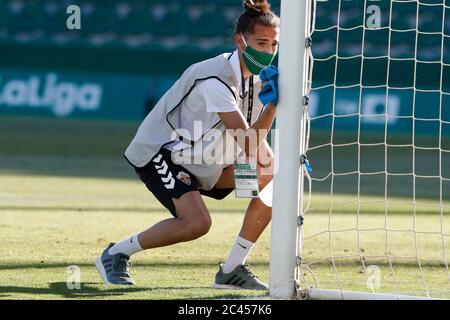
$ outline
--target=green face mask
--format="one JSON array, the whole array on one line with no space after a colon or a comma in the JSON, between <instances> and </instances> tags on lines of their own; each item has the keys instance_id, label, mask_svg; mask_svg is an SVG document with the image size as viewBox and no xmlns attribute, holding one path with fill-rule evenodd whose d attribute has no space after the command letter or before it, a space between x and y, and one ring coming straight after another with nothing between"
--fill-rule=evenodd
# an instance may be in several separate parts
<instances>
[{"instance_id":1,"label":"green face mask","mask_svg":"<svg viewBox=\"0 0 450 320\"><path fill-rule=\"evenodd\" d=\"M270 65L273 61L276 55L277 54L272 54L259 51L247 45L247 43L244 38L242 34L240 34L246 47L245 51L243 53L243 58L246 65L250 72L255 75L259 75L262 70Z\"/></svg>"}]
</instances>

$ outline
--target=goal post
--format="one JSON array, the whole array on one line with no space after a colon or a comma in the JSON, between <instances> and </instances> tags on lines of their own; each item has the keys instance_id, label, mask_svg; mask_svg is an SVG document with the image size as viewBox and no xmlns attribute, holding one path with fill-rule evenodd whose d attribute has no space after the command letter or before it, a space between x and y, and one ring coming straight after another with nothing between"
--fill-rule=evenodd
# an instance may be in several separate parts
<instances>
[{"instance_id":1,"label":"goal post","mask_svg":"<svg viewBox=\"0 0 450 320\"><path fill-rule=\"evenodd\" d=\"M443 298L450 300L450 0L282 0L279 61L280 77L280 97L277 113L272 225L270 260L270 295L275 298L404 300ZM314 172L309 175L303 162L307 157Z\"/></svg>"},{"instance_id":2,"label":"goal post","mask_svg":"<svg viewBox=\"0 0 450 320\"><path fill-rule=\"evenodd\" d=\"M300 204L302 200L300 190L303 182L300 161L300 149L302 142L299 133L302 129L304 96L302 87L305 81L305 55L305 43L306 37L305 28L307 21L307 0L281 0L281 17L279 59L280 78L279 76L280 96L277 111L276 132L278 136L276 140L279 144L276 148L275 159L274 190L284 190L279 193L274 192L273 205L270 264L270 278L269 283L271 296L279 298L292 298L295 293L295 270L297 263L297 255L298 247L296 242L297 236L297 217L301 207Z\"/></svg>"}]
</instances>

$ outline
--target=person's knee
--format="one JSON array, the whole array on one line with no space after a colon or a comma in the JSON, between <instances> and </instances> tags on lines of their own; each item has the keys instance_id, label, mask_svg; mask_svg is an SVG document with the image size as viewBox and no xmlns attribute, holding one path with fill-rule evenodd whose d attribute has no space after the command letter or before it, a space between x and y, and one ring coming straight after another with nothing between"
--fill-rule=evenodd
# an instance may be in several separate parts
<instances>
[{"instance_id":1,"label":"person's knee","mask_svg":"<svg viewBox=\"0 0 450 320\"><path fill-rule=\"evenodd\" d=\"M208 233L211 227L212 223L211 217L210 217L209 213L205 212L207 213L202 213L196 216L190 221L186 221L185 224L185 230L188 235L191 239L196 239Z\"/></svg>"},{"instance_id":2,"label":"person's knee","mask_svg":"<svg viewBox=\"0 0 450 320\"><path fill-rule=\"evenodd\" d=\"M173 199L176 209L177 217L180 222L180 232L182 233L184 241L193 240L202 236L209 232L212 222L208 211L198 191L186 193L178 199Z\"/></svg>"}]
</instances>

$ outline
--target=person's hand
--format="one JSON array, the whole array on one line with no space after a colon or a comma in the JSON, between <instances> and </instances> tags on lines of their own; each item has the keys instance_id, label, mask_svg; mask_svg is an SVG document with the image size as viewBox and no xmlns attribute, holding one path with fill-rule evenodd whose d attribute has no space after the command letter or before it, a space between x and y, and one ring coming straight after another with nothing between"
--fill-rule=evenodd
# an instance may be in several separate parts
<instances>
[{"instance_id":1,"label":"person's hand","mask_svg":"<svg viewBox=\"0 0 450 320\"><path fill-rule=\"evenodd\" d=\"M270 65L261 71L260 75L260 79L262 83L262 88L258 96L261 102L265 106L271 104L276 107L278 100L278 78L279 74L277 66Z\"/></svg>"}]
</instances>

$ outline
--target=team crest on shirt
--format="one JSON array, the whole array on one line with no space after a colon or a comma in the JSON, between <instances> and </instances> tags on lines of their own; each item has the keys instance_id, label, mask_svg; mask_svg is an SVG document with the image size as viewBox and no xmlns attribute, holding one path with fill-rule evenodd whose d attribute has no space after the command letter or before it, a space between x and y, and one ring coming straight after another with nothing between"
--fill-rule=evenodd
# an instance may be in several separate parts
<instances>
[{"instance_id":1,"label":"team crest on shirt","mask_svg":"<svg viewBox=\"0 0 450 320\"><path fill-rule=\"evenodd\" d=\"M190 175L182 171L181 171L177 174L176 178L187 185L191 185L191 180Z\"/></svg>"}]
</instances>

